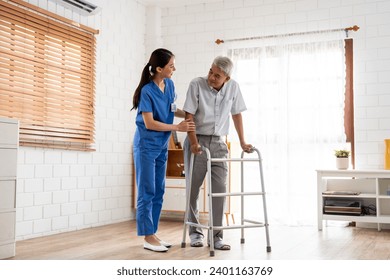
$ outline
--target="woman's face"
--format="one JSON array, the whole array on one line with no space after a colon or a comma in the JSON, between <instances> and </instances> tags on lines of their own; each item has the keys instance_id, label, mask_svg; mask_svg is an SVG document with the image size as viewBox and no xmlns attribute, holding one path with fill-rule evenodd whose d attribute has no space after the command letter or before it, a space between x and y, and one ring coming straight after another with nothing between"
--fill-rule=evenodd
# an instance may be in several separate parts
<instances>
[{"instance_id":1,"label":"woman's face","mask_svg":"<svg viewBox=\"0 0 390 280\"><path fill-rule=\"evenodd\" d=\"M220 90L225 82L226 82L230 79L221 69L214 65L213 64L209 71L208 76L208 82L209 86L210 86L217 90Z\"/></svg>"},{"instance_id":2,"label":"woman's face","mask_svg":"<svg viewBox=\"0 0 390 280\"><path fill-rule=\"evenodd\" d=\"M162 69L161 67L161 72L160 72L163 78L171 78L173 74L174 71L176 70L175 65L175 60L174 56L172 56L167 65L165 65Z\"/></svg>"}]
</instances>

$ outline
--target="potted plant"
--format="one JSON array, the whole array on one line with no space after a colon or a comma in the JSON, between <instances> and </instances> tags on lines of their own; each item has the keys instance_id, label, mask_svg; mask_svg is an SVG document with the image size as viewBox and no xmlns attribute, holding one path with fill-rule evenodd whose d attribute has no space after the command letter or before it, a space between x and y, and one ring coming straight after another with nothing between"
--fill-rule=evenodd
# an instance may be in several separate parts
<instances>
[{"instance_id":1,"label":"potted plant","mask_svg":"<svg viewBox=\"0 0 390 280\"><path fill-rule=\"evenodd\" d=\"M346 150L336 150L335 149L334 154L336 157L336 165L337 169L343 170L348 169L349 165L349 159L350 151Z\"/></svg>"}]
</instances>

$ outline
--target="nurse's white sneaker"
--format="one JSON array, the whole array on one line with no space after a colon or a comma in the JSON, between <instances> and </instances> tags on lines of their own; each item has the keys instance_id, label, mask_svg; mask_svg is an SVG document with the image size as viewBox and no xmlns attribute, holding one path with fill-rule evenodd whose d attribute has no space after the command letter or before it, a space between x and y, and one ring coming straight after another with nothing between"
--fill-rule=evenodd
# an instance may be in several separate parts
<instances>
[{"instance_id":1,"label":"nurse's white sneaker","mask_svg":"<svg viewBox=\"0 0 390 280\"><path fill-rule=\"evenodd\" d=\"M167 252L168 250L168 248L163 245L159 244L161 245L153 245L145 241L144 242L144 249L145 249L157 252Z\"/></svg>"}]
</instances>

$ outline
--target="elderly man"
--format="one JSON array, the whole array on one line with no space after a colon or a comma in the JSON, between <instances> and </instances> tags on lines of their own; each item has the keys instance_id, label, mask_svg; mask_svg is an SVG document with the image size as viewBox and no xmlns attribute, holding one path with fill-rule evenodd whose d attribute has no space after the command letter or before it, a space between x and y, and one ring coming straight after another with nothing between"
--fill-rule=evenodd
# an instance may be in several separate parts
<instances>
[{"instance_id":1,"label":"elderly man","mask_svg":"<svg viewBox=\"0 0 390 280\"><path fill-rule=\"evenodd\" d=\"M232 61L227 57L220 56L215 58L212 64L207 77L199 77L192 80L188 89L185 102L183 109L186 114L186 118L194 121L196 125L196 132L188 132L187 136L184 142L184 153L186 174L189 174L191 153L195 153L194 160L194 165L192 171L192 183L190 197L190 204L189 221L199 223L199 215L198 202L199 192L204 180L207 171L206 162L207 159L201 148L203 146L209 149L212 158L227 158L228 154L228 149L223 137L229 133L229 118L231 113L243 152L251 152L253 148L252 145L245 142L243 124L241 112L246 111L246 106L241 93L238 83L230 78L233 65ZM222 193L226 192L226 184L228 171L226 162L218 163L213 162L211 167L212 185L212 189L213 193ZM225 201L224 197L213 198L213 220L214 226L222 226ZM202 247L204 235L202 229L198 227L190 226L189 233L192 247ZM220 250L230 250L230 245L223 243L223 230L214 230L214 248ZM190 180L187 175L187 188L191 188L189 184Z\"/></svg>"}]
</instances>

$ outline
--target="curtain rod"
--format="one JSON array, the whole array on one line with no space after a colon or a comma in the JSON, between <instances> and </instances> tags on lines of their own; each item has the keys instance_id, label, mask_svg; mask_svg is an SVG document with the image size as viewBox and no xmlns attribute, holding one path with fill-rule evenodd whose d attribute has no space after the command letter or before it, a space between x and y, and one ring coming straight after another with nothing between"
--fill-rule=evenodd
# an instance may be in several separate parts
<instances>
[{"instance_id":1,"label":"curtain rod","mask_svg":"<svg viewBox=\"0 0 390 280\"><path fill-rule=\"evenodd\" d=\"M263 39L275 38L279 37L290 36L302 35L311 34L322 32L330 32L345 31L346 33L347 38L348 36L348 32L351 31L357 31L361 28L355 24L354 26L346 28L334 29L318 31L301 32L277 35L260 36L256 37L241 38L235 39L228 39L226 40L218 39L214 42L219 45L219 44L227 42L240 41L250 40Z\"/></svg>"}]
</instances>

